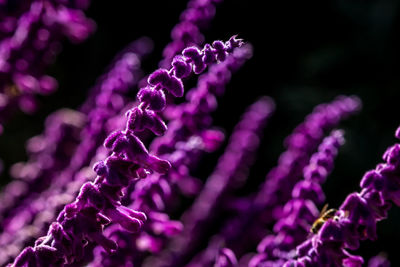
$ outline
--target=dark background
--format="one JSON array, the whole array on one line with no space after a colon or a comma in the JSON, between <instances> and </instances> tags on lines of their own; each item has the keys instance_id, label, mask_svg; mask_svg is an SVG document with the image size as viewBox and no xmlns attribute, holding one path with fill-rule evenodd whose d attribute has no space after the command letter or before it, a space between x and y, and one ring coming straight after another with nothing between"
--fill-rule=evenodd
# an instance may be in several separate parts
<instances>
[{"instance_id":1,"label":"dark background","mask_svg":"<svg viewBox=\"0 0 400 267\"><path fill-rule=\"evenodd\" d=\"M400 121L399 105L400 97L399 60L400 2L392 0L370 1L339 0L335 1L231 1L218 5L216 17L208 30L204 31L207 41L228 38L235 33L254 45L254 56L232 80L215 116L215 125L223 127L229 133L246 107L262 95L269 95L276 101L277 109L266 130L256 165L251 172L250 183L244 190L254 189L264 178L267 171L276 164L278 155L283 151L283 140L317 104L330 101L336 96L342 94L357 94L363 101L363 111L342 124L346 132L346 144L340 151L335 169L324 187L330 207L338 207L347 194L356 190L363 173L377 164L386 148L395 142L393 134ZM84 100L87 92L117 52L130 42L142 36L147 36L154 40L155 46L154 54L143 63L146 74L155 69L163 48L170 40L170 30L178 21L179 14L186 7L186 1L169 1L112 1L94 1L86 14L97 22L97 31L87 42L77 45L66 43L56 62L48 71L58 79L60 86L55 94L41 98L41 110L33 116L18 113L5 127L5 133L0 138L0 155L6 167L1 177L2 185L8 181L7 167L12 163L25 160L24 143L29 137L42 133L44 117L61 107L77 108ZM397 226L400 222L400 208L391 209L388 220L378 223L378 242L363 242L361 254L367 258L385 250L394 266L400 266L397 247L392 245L400 238L400 232ZM200 175L206 176L212 169L216 161L216 156L210 156L206 161L205 167Z\"/></svg>"}]
</instances>

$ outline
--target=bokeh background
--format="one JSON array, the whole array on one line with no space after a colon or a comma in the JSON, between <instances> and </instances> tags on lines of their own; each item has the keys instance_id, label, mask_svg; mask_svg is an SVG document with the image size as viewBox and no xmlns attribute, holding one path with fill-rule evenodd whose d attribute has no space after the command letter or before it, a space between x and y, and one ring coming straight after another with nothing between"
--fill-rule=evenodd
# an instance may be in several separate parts
<instances>
[{"instance_id":1,"label":"bokeh background","mask_svg":"<svg viewBox=\"0 0 400 267\"><path fill-rule=\"evenodd\" d=\"M249 183L238 193L244 195L255 190L263 180L268 170L276 164L279 154L284 150L283 141L291 132L317 104L330 101L336 96L342 94L356 94L363 100L363 110L342 124L346 132L346 145L340 150L335 169L324 186L330 208L339 206L347 194L355 191L364 172L375 167L386 148L395 142L393 135L400 122L400 1L391 0L281 1L247 1L231 0L219 5L216 17L208 30L204 31L207 41L226 39L235 33L254 45L254 57L233 78L215 116L215 124L230 133L245 108L262 95L268 95L276 101L277 108L265 131L256 163L250 174ZM8 168L13 163L27 159L24 146L27 139L42 132L45 117L60 107L77 108L83 102L89 89L103 72L114 56L130 42L142 36L149 36L154 42L154 53L142 64L146 74L156 68L163 48L170 39L170 30L178 22L179 14L185 8L187 0L171 1L93 1L86 14L97 22L97 31L90 39L79 45L64 43L63 50L48 72L59 80L59 90L51 96L40 97L41 108L35 115L17 114L5 126L5 132L0 138L0 157L4 163L4 170L1 175L0 185L9 182ZM397 246L393 246L400 238L400 209L392 208L388 220L378 223L378 242L363 242L359 253L367 258L385 250L394 266L400 266ZM218 157L217 153L205 158L201 170L193 170L198 177L206 178L215 165Z\"/></svg>"}]
</instances>

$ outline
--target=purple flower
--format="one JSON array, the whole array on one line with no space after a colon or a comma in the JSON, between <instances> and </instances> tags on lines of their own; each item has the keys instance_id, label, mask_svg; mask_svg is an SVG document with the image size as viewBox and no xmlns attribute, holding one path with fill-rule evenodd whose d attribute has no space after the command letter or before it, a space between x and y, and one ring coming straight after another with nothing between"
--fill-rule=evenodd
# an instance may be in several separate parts
<instances>
[{"instance_id":1,"label":"purple flower","mask_svg":"<svg viewBox=\"0 0 400 267\"><path fill-rule=\"evenodd\" d=\"M116 222L129 231L137 230L142 224L145 217L139 213L129 209L124 211L120 210L121 205L120 200L123 195L121 191L125 186L119 185L116 186L108 182L111 171L110 170L97 177L93 183L85 183L82 187L80 193L74 202L65 206L64 210L60 214L57 220L63 228L74 240L87 241L98 243L107 251L113 251L116 246L114 242L104 237L102 233L103 226L111 222ZM155 156L149 154L140 139L135 136L135 129L127 129L123 131L118 131L111 134L105 141L105 146L111 150L112 154L104 161L104 165L108 165L109 162L117 162L115 170L124 174L128 171L133 175L129 177L130 180L141 177L138 172L135 176L132 170L138 170L142 169L148 172L167 172L170 167L170 163ZM40 264L43 261L65 263L69 263L80 259L73 256L69 247L73 248L73 243L69 243L67 247L60 249L51 247L53 240L58 241L51 231L44 239L36 242L33 253L31 248L25 249L15 260L14 264L18 266L33 260ZM233 45L240 46L243 44L233 37L223 45L228 52ZM160 83L168 92L174 86L169 83L157 82L157 86L156 90L163 90L163 87L158 87ZM144 109L149 108L142 102L138 106ZM163 71L159 70L150 75L150 77L157 75ZM180 82L180 79L173 76L168 76ZM163 80L153 80L149 79L149 83ZM189 64L193 65L195 64L188 59ZM83 247L82 241L79 247ZM42 254L43 249L47 252ZM47 253L52 254L49 258ZM184 50L181 54L186 54ZM170 72L173 73L173 67Z\"/></svg>"},{"instance_id":2,"label":"purple flower","mask_svg":"<svg viewBox=\"0 0 400 267\"><path fill-rule=\"evenodd\" d=\"M318 151L312 155L309 164L303 170L304 180L297 182L292 191L292 197L281 211L279 220L275 223L272 234L268 234L258 245L257 250L262 257L258 255L251 262L252 266L262 265L267 261L269 265L274 264L278 265L282 260L289 259L293 257L295 247L301 243L311 232L318 231L319 226L312 223L320 216L316 205L322 204L325 198L321 185L326 179L328 175L333 169L333 161L338 152L338 148L344 143L343 132L339 130L335 130L327 137L322 142L318 147ZM331 162L327 166L325 162ZM325 160L315 160L323 158Z\"/></svg>"},{"instance_id":3,"label":"purple flower","mask_svg":"<svg viewBox=\"0 0 400 267\"><path fill-rule=\"evenodd\" d=\"M137 265L141 265L146 252L159 253L164 247L168 239L180 233L183 227L180 221L171 220L165 212L173 207L173 202L182 194L188 197L196 194L199 190L200 183L198 179L191 177L189 172L190 166L194 166L199 160L201 155L205 152L211 152L217 149L223 138L223 134L219 131L212 129L210 113L215 110L216 105L205 105L204 101L215 95L219 96L223 91L214 92L213 88L218 87L223 88L229 79L213 80L215 73L230 73L243 64L248 57L248 53L240 53L236 51L222 63L211 67L208 73L201 76L197 87L189 92L187 97L189 102L176 106L174 111L178 114L169 123L169 129L165 136L156 138L151 145L151 151L156 152L171 162L172 167L166 176L154 173L145 179L137 181L133 188L128 189L126 203L130 203L130 208L144 211L149 214L149 219L140 234L131 234L112 227L105 232L111 236L118 236L117 244L125 244L125 240L132 240L128 245L124 245L115 255L105 255L100 248L95 251L95 258L93 266L103 266L124 265L132 262ZM249 115L246 121L254 122L254 126L247 123L240 127L244 129L256 127L262 123L269 109L263 109L265 102L260 102ZM251 47L243 47L238 50L247 50ZM128 256L134 252L134 259Z\"/></svg>"},{"instance_id":4,"label":"purple flower","mask_svg":"<svg viewBox=\"0 0 400 267\"><path fill-rule=\"evenodd\" d=\"M265 229L267 225L272 228L274 222L282 217L282 211L286 203L294 195L314 196L316 200L323 201L324 197L321 190L312 191L316 186L308 188L299 188L306 184L296 186L296 190L292 192L295 185L303 176L303 169L310 161L311 157L324 137L324 131L330 130L340 122L340 120L356 112L360 109L360 100L355 97L347 97L341 96L329 104L322 104L316 107L303 123L296 127L294 131L286 140L287 149L279 158L278 165L270 170L265 180L257 194L246 199L236 206L237 210L236 216L226 221L220 233L211 240L208 248L198 254L192 262L202 262L206 264L213 260L215 253L215 248L223 244L223 246L228 246L240 257L248 247L256 245L270 231ZM320 149L324 149L323 155L316 154L313 158L312 162L324 166L330 170L326 160L321 160L318 158L325 158L324 154L335 150L325 152L325 147ZM247 229L247 231L237 231L237 229ZM331 141L327 147L332 147Z\"/></svg>"},{"instance_id":5,"label":"purple flower","mask_svg":"<svg viewBox=\"0 0 400 267\"><path fill-rule=\"evenodd\" d=\"M380 164L373 170L366 173L360 183L362 189L360 193L350 193L340 207L335 218L326 222L317 234L311 237L311 244L306 250L300 248L298 251L299 260L307 258L312 264L321 264L321 266L360 266L363 262L362 257L352 255L346 250L354 250L358 249L362 240L376 240L377 236L376 232L377 222L387 217L387 211L391 206L391 202L399 205L398 177L399 169L398 161L399 157L399 143L387 149L383 156L385 163ZM310 242L308 239L306 243Z\"/></svg>"},{"instance_id":6,"label":"purple flower","mask_svg":"<svg viewBox=\"0 0 400 267\"><path fill-rule=\"evenodd\" d=\"M80 108L80 112L62 109L50 115L46 122L44 134L32 138L28 143L27 148L32 158L26 163L17 163L12 169L12 174L16 179L2 193L1 197L6 200L0 210L3 217L7 218L1 223L5 233L0 237L0 244L2 248L12 245L16 249L12 250L1 249L0 262L6 262L17 255L17 249L24 247L31 238L35 238L46 233L48 227L47 222L53 220L65 204L70 203L79 191L78 183L82 184L89 180L93 180L94 172L83 168L79 174L80 168L88 164L105 137L109 132L106 127L107 119L118 114L121 108L127 101L127 95L130 86L135 84L141 75L140 66L140 59L146 55L151 49L151 43L146 37L133 42L116 57L108 72L103 75L95 86L89 90L89 97ZM30 234L13 237L18 232L26 232ZM113 99L113 105L104 99ZM49 188L45 188L49 183L53 184ZM28 225L34 222L34 226Z\"/></svg>"}]
</instances>

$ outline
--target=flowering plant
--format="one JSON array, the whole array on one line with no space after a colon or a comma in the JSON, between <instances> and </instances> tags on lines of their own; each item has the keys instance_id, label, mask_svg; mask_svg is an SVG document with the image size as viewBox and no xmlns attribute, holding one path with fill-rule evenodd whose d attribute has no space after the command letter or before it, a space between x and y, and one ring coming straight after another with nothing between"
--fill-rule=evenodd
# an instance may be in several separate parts
<instances>
[{"instance_id":1,"label":"flowering plant","mask_svg":"<svg viewBox=\"0 0 400 267\"><path fill-rule=\"evenodd\" d=\"M323 66L310 67L313 57L303 64L306 81L296 80L285 65L286 78L275 75L293 51L288 51L287 46L275 47L273 38L268 40L253 36L253 21L265 23L263 19L251 17L245 5L218 0L190 0L180 7L167 3L134 3L128 12L146 12L133 18L137 33L130 22L108 32L107 25L98 12L107 9L112 18L123 20L128 9L82 0L26 0L14 1L0 0L0 142L3 174L13 177L0 189L0 266L361 266L368 261L368 266L388 266L396 263L392 248L382 241L379 222L387 218L391 207L400 205L398 175L400 144L395 144L387 149L380 164L361 178L362 168L370 168L379 153L367 139L376 123L393 132L398 123L370 119L372 105L367 93L355 90L292 89L293 85L309 85L323 79L309 69L323 70ZM26 145L27 159L18 156L15 130L29 124L28 115L34 123L46 117L44 126L31 135ZM91 49L100 43L110 44L117 54L92 87L84 79L101 70L96 65L112 55ZM360 146L365 154L372 155L367 167L361 164ZM362 247L365 239L381 244L375 249ZM387 118L396 118L392 105L385 104ZM172 27L170 43L160 32ZM111 32L121 37L98 41ZM62 66L73 66L76 71L63 71ZM317 59L325 63L332 59L321 56ZM364 111L367 115L369 128L364 125ZM150 20L157 21L157 26L151 29ZM125 34L120 34L127 24L129 28ZM384 140L384 146L390 146L390 140ZM306 48L299 55L307 57ZM171 23L160 23L168 18ZM400 138L400 127L395 135Z\"/></svg>"}]
</instances>

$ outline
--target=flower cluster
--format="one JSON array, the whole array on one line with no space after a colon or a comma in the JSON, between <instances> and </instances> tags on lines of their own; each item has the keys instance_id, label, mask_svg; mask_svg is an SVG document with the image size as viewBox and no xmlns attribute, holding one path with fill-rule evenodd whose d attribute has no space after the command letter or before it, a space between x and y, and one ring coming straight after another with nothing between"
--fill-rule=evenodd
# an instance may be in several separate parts
<instances>
[{"instance_id":1,"label":"flower cluster","mask_svg":"<svg viewBox=\"0 0 400 267\"><path fill-rule=\"evenodd\" d=\"M3 250L0 262L7 261L8 257L13 257L18 249L29 243L29 239L40 234L44 234L48 227L48 220L54 220L61 207L71 201L79 190L79 186L72 185L74 180L82 184L82 173L87 173L87 167L97 150L108 133L107 123L113 116L117 116L120 111L128 101L127 96L129 87L136 84L141 76L140 65L140 59L150 50L141 48L142 46L150 48L148 39L139 39L128 46L114 61L109 71L99 79L99 83L92 88L88 98L78 112L67 111L61 110L50 116L44 136L36 136L29 141L28 145L33 157L26 163L17 163L12 168L12 173L16 179L4 189L1 196L6 201L1 209L1 214L5 219L2 223L3 230L7 234L2 236L0 243L2 247L14 247L10 254L10 250ZM31 233L15 238L15 233L23 231ZM113 98L112 105L106 99ZM48 188L44 187L49 183L53 184ZM29 194L32 188L36 194ZM69 125L75 126L71 131ZM54 199L47 203L48 199Z\"/></svg>"},{"instance_id":2,"label":"flower cluster","mask_svg":"<svg viewBox=\"0 0 400 267\"><path fill-rule=\"evenodd\" d=\"M114 241L105 237L102 233L103 226L112 223L117 223L129 232L137 232L147 218L144 213L138 212L121 205L122 189L129 185L130 180L137 178L145 178L149 173L154 172L164 174L168 172L171 167L169 162L149 153L142 142L134 133L147 129L160 136L167 130L166 124L155 112L164 110L166 103L165 94L168 93L176 97L183 96L184 89L181 78L186 77L192 72L199 74L209 65L218 60L222 61L226 59L226 54L233 52L235 48L241 46L242 41L233 37L225 43L216 40L212 45L206 45L202 51L194 47L186 48L179 59L173 62L171 70L160 69L152 73L148 79L149 86L142 88L138 94L139 104L127 112L128 121L124 130L114 132L107 137L103 145L113 153L104 160L95 165L94 169L98 176L95 181L86 183L82 186L79 194L73 203L66 205L64 209L59 215L56 222L52 223L46 236L37 240L34 247L25 248L13 263L17 266L22 266L26 264L53 264L72 263L83 258L83 249L87 241L99 243L107 252L113 252L117 247Z\"/></svg>"},{"instance_id":3,"label":"flower cluster","mask_svg":"<svg viewBox=\"0 0 400 267\"><path fill-rule=\"evenodd\" d=\"M71 3L63 3L63 1L24 1L19 10L14 11L14 14L7 14L0 27L0 134L2 130L2 125L17 107L28 113L34 112L37 106L34 94L49 94L57 88L57 81L52 77L45 75L45 69L54 59L60 49L60 42L66 37L75 42L84 41L95 29L95 23L87 18L82 11L87 5L86 1L71 1Z\"/></svg>"},{"instance_id":4,"label":"flower cluster","mask_svg":"<svg viewBox=\"0 0 400 267\"><path fill-rule=\"evenodd\" d=\"M268 265L283 265L284 259L293 257L293 249L306 238L310 231L315 232L319 230L320 224L311 225L318 217L318 210L316 205L320 205L325 201L325 197L321 187L321 185L326 179L328 175L332 170L334 157L338 154L338 147L343 144L343 132L336 130L331 133L331 135L325 138L319 147L317 152L313 154L308 165L303 170L304 180L297 182L292 191L292 199L288 201L282 210L281 218L275 224L273 228L273 234L267 235L259 244L257 248L259 254L250 261L249 266L257 266L261 264Z\"/></svg>"},{"instance_id":5,"label":"flower cluster","mask_svg":"<svg viewBox=\"0 0 400 267\"><path fill-rule=\"evenodd\" d=\"M391 208L392 204L400 205L399 198L399 166L400 145L396 144L386 150L383 156L384 163L378 164L375 169L367 172L362 179L360 185L362 189L360 192L351 193L345 200L336 213L334 220L329 220L323 225L318 233L298 246L297 251L297 255L298 259L287 262L285 266L325 266L329 264L332 266L361 266L364 261L360 256L351 255L347 250L354 250L358 249L360 245L360 241L368 239L373 240L377 239L376 230L377 222L386 218L388 210ZM400 127L396 132L396 137L400 139Z\"/></svg>"},{"instance_id":6,"label":"flower cluster","mask_svg":"<svg viewBox=\"0 0 400 267\"><path fill-rule=\"evenodd\" d=\"M377 222L386 219L393 204L400 207L400 144L392 145L383 155L384 162L365 174L360 183L361 191L349 194L339 209L326 209L327 200L322 186L334 169L334 162L344 141L344 130L337 130L342 121L360 111L362 101L356 96L339 96L329 103L319 104L284 141L285 150L279 157L276 166L269 169L264 179L255 181L248 179L255 174L251 170L257 158L265 127L275 112L276 104L270 97L262 96L246 109L231 131L221 129L213 116L219 105L224 105L223 97L234 75L253 57L253 46L234 35L226 41L218 40L205 44L203 31L210 25L221 0L190 0L171 32L171 42L166 45L157 70L146 76L140 67L153 48L153 41L146 37L138 38L117 54L106 71L88 91L85 101L76 109L62 108L47 116L43 133L29 139L27 145L28 161L15 163L10 167L11 181L0 190L0 265L12 267L105 266L153 266L276 267L359 267L365 262L364 258L349 253L360 248L360 241L377 239ZM38 108L34 94L47 94L57 89L56 79L46 75L46 68L54 61L64 37L73 42L83 42L95 30L95 24L83 13L89 4L89 0L20 0L16 4L8 0L0 0L0 133L18 107L29 114ZM390 263L385 253L369 258L368 267L389 267ZM200 170L208 164L207 159L218 156L214 168L205 178ZM192 84L198 74L197 85L187 91L184 84ZM394 135L400 140L400 127Z\"/></svg>"}]
</instances>

